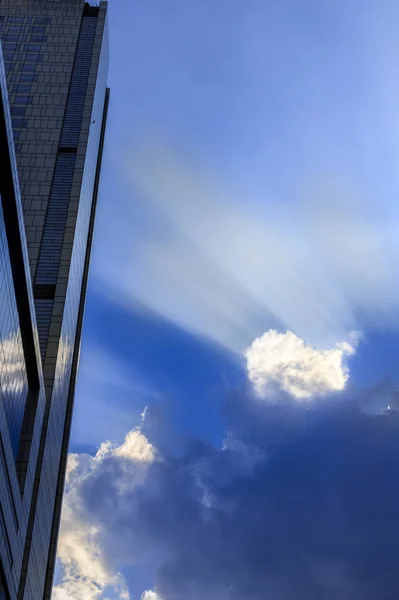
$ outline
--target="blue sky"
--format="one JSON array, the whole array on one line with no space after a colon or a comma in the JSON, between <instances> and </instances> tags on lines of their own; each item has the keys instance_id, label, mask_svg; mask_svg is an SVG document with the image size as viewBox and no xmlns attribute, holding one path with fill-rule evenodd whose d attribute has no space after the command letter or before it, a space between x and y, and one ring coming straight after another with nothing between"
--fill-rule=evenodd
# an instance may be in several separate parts
<instances>
[{"instance_id":1,"label":"blue sky","mask_svg":"<svg viewBox=\"0 0 399 600\"><path fill-rule=\"evenodd\" d=\"M195 1L109 0L111 100L78 383L54 597L58 600L128 599L133 600L300 600L393 599L399 583L395 561L399 549L397 413L391 409L398 384L399 246L398 238L399 144L399 8L394 1L374 2L366 0Z\"/></svg>"}]
</instances>

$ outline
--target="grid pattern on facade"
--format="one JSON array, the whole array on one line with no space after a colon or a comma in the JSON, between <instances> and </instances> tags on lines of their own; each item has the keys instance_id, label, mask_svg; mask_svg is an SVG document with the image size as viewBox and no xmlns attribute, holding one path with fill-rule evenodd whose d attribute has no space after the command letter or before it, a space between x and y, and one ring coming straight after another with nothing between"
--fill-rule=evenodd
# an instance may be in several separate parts
<instances>
[{"instance_id":1,"label":"grid pattern on facade","mask_svg":"<svg viewBox=\"0 0 399 600\"><path fill-rule=\"evenodd\" d=\"M82 25L77 48L75 60L65 114L60 143L60 148L77 148L79 140L90 68L97 23L97 17L84 16L82 21Z\"/></svg>"},{"instance_id":2,"label":"grid pattern on facade","mask_svg":"<svg viewBox=\"0 0 399 600\"><path fill-rule=\"evenodd\" d=\"M12 35L18 35L17 46L7 54L6 69L10 103L13 114L14 133L30 265L33 279L36 271L50 191L70 84L76 49L84 7L84 0L71 0L65 1L47 0L39 3L32 0L0 0L0 14L4 14L4 22L0 24L0 38ZM6 43L15 43L15 39Z\"/></svg>"},{"instance_id":3,"label":"grid pattern on facade","mask_svg":"<svg viewBox=\"0 0 399 600\"><path fill-rule=\"evenodd\" d=\"M68 439L73 398L68 395L77 372L72 367L79 314L84 304L82 284L98 154L107 75L106 2L101 2L96 8L90 7L82 0L0 0L0 39L7 35L7 81L9 89L26 235L36 308L39 318L38 329L42 340L49 339L39 353L37 331L34 324L36 357L42 354L44 370L37 402L37 412L27 430L25 423L29 410L25 411L20 450L25 438L29 439L24 454L26 481L23 488L17 478L8 434L4 437L7 465L12 467L10 472L12 491L6 488L4 476L0 482L0 496L11 546L13 565L11 571L6 557L0 546L0 572L2 563L11 600L46 600L50 598L55 553L50 548L55 547L59 516L56 508L64 474L61 457ZM64 153L75 156L75 162L67 214L61 210L52 211L58 159ZM63 241L57 270L51 260L40 262L45 255L52 258L44 231ZM15 499L19 528L15 531L9 499L11 492ZM0 410L0 435L7 429L4 410ZM29 359L25 354L29 385L31 380ZM20 323L25 350L25 323ZM72 73L80 77L72 86ZM80 64L77 55L78 45L81 49ZM64 126L66 134L61 141ZM88 50L92 39L92 51Z\"/></svg>"},{"instance_id":4,"label":"grid pattern on facade","mask_svg":"<svg viewBox=\"0 0 399 600\"><path fill-rule=\"evenodd\" d=\"M11 286L11 272L12 280L11 296L8 295L8 303L13 315L12 327L18 320L26 371L26 379L30 388L25 398L25 407L18 447L18 453L16 457L16 444L12 447L9 423L4 402L0 397L0 506L2 511L4 528L0 528L0 576L5 580L0 590L7 600L16 600L18 581L22 566L23 549L25 542L34 471L38 448L37 439L42 420L44 407L44 388L41 367L37 360L39 353L38 338L35 327L33 294L30 283L28 257L24 231L22 207L18 183L18 176L13 141L12 128L4 67L0 48L0 192L2 213L0 255L1 262L7 265L8 277L0 276L2 300L7 296L4 292L7 279ZM25 444L25 431L26 415L31 412L35 412L36 430L31 436L31 443ZM10 374L9 361L4 361L1 352L0 363L1 379ZM20 487L19 470L23 449L24 475L24 489ZM9 316L9 311L1 313L4 319ZM13 293L16 302L10 302Z\"/></svg>"},{"instance_id":5,"label":"grid pattern on facade","mask_svg":"<svg viewBox=\"0 0 399 600\"><path fill-rule=\"evenodd\" d=\"M89 16L84 16L82 20L64 118L61 132L60 147L55 164L54 174L43 232L36 274L34 291L41 352L43 362L45 360L54 306L54 295L59 273L73 180L76 161L76 154L80 135L96 30L97 22L97 17ZM43 294L43 285L45 289Z\"/></svg>"},{"instance_id":6,"label":"grid pattern on facade","mask_svg":"<svg viewBox=\"0 0 399 600\"><path fill-rule=\"evenodd\" d=\"M56 285L60 263L65 229L68 213L68 208L72 185L76 158L76 153L60 152L57 157L53 181L42 239L35 281L35 285ZM38 319L39 327L41 321Z\"/></svg>"},{"instance_id":7,"label":"grid pattern on facade","mask_svg":"<svg viewBox=\"0 0 399 600\"><path fill-rule=\"evenodd\" d=\"M54 305L54 298L37 297L36 294L35 301L36 315L38 327L38 331L41 355L43 361L46 352L47 342L50 330L52 313Z\"/></svg>"},{"instance_id":8,"label":"grid pattern on facade","mask_svg":"<svg viewBox=\"0 0 399 600\"><path fill-rule=\"evenodd\" d=\"M49 21L49 17L35 17L11 16L6 23L2 35L5 66L7 73L18 65L14 83L10 88L10 92L12 107L12 112L13 133L17 152L21 152L21 145L18 141L20 137L22 129L26 129L28 121L25 117L27 106L32 104L33 98L31 94L32 90L32 85L37 79L36 73L38 64L42 59L41 51L43 43L47 41L46 28Z\"/></svg>"}]
</instances>

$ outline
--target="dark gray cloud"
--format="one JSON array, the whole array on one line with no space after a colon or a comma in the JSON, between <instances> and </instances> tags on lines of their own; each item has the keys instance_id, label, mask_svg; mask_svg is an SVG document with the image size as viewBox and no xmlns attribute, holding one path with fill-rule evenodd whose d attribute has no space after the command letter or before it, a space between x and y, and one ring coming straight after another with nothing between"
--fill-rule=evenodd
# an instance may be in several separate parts
<instances>
[{"instance_id":1,"label":"dark gray cloud","mask_svg":"<svg viewBox=\"0 0 399 600\"><path fill-rule=\"evenodd\" d=\"M136 451L129 455L113 449L74 486L75 501L81 522L101 524L97 540L103 549L110 569L135 564L150 553L158 565L156 589L162 600L347 600L395 600L399 584L399 414L394 412L373 416L363 414L355 403L331 402L303 407L286 401L276 407L251 403L243 392L229 401L231 430L223 450L193 440L182 457L170 458L154 455L143 463ZM144 446L148 443L143 433L136 432Z\"/></svg>"}]
</instances>

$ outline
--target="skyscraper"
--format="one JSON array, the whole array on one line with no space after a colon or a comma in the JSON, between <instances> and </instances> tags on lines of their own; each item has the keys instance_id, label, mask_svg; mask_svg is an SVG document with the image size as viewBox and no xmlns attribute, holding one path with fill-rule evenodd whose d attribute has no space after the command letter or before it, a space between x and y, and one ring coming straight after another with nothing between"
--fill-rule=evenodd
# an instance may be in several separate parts
<instances>
[{"instance_id":1,"label":"skyscraper","mask_svg":"<svg viewBox=\"0 0 399 600\"><path fill-rule=\"evenodd\" d=\"M81 0L0 0L0 32L5 70L0 66L1 101L0 122L0 475L0 598L41 600L50 598L53 575L81 332L109 94L106 84L108 65L107 4L101 1L94 6Z\"/></svg>"}]
</instances>

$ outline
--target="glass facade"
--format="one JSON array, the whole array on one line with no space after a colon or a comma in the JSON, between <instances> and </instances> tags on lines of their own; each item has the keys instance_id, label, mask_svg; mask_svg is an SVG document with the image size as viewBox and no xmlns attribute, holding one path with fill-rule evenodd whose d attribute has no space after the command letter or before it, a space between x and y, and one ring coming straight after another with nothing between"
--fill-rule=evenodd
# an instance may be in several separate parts
<instances>
[{"instance_id":1,"label":"glass facade","mask_svg":"<svg viewBox=\"0 0 399 600\"><path fill-rule=\"evenodd\" d=\"M45 34L48 18L38 17L11 16L5 23L4 31L2 35L3 53L6 70L10 71L15 65L19 65L13 84L9 89L12 96L12 108L11 112L13 119L14 139L18 141L22 128L27 128L27 120L23 118L26 106L32 103L32 83L36 80L35 73L37 64L41 59L40 51L42 44L47 39ZM15 150L20 151L20 147L18 144Z\"/></svg>"},{"instance_id":2,"label":"glass facade","mask_svg":"<svg viewBox=\"0 0 399 600\"><path fill-rule=\"evenodd\" d=\"M24 229L22 205L19 190L17 169L4 67L0 51L0 262L0 349L0 554L1 597L17 598L18 578L23 566L23 551L28 529L28 516L37 450L31 430L33 419L42 419L45 403L44 385L39 358L39 346L34 311L33 293L30 278L27 247Z\"/></svg>"},{"instance_id":3,"label":"glass facade","mask_svg":"<svg viewBox=\"0 0 399 600\"><path fill-rule=\"evenodd\" d=\"M28 393L28 382L17 307L14 288L7 237L3 213L2 203L0 200L0 362L1 366L0 373L0 398L4 406L8 425L13 453L17 457L20 436L25 409L25 405Z\"/></svg>"},{"instance_id":4,"label":"glass facade","mask_svg":"<svg viewBox=\"0 0 399 600\"><path fill-rule=\"evenodd\" d=\"M9 244L11 230L7 215L0 214L0 315L8 315L4 325L0 318L0 479L4 471L7 499L3 499L0 480L0 517L4 514L5 536L0 528L0 566L11 598L26 600L50 599L71 417L91 242L108 95L106 84L108 66L107 3L101 2L95 7L81 0L2 0L0 7L0 38L4 46L4 61L7 83L3 77L2 88L8 87L10 112L8 137L13 139L12 160L17 163L12 178L21 226L21 260L17 261ZM23 266L28 311L21 304L21 294L15 285L18 264ZM6 535L9 540L9 557L1 552ZM30 326L21 322L21 315L27 315Z\"/></svg>"}]
</instances>

